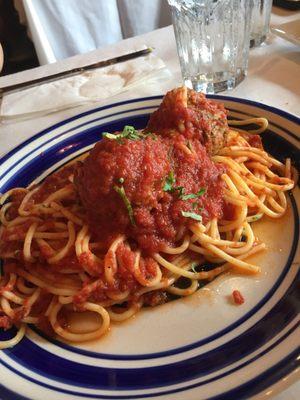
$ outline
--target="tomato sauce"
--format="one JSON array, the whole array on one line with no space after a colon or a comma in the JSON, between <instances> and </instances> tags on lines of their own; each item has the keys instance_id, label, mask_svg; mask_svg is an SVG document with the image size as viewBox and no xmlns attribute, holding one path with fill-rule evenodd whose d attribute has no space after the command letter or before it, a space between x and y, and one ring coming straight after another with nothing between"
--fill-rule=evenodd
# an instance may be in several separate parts
<instances>
[{"instance_id":1,"label":"tomato sauce","mask_svg":"<svg viewBox=\"0 0 300 400\"><path fill-rule=\"evenodd\" d=\"M168 93L157 111L152 114L145 132L151 131L151 136L142 136L135 139L107 137L97 143L88 156L75 171L74 182L78 190L80 198L86 213L86 220L98 241L106 241L108 245L120 232L132 240L144 251L144 255L163 250L165 246L174 246L180 231L183 235L191 223L201 219L204 223L213 218L222 216L223 206L223 184L220 176L225 172L225 167L214 164L209 155L224 145L226 138L225 132L227 128L226 111L222 105L206 99L204 95L180 87Z\"/></svg>"},{"instance_id":2,"label":"tomato sauce","mask_svg":"<svg viewBox=\"0 0 300 400\"><path fill-rule=\"evenodd\" d=\"M32 199L37 203L44 201L50 195L54 193L54 192L67 186L72 189L73 185L71 181L76 167L76 163L73 163L59 170L48 176L42 184L37 192L33 195ZM76 194L74 190L74 195L73 200ZM68 196L69 199L72 199L72 197Z\"/></svg>"},{"instance_id":3,"label":"tomato sauce","mask_svg":"<svg viewBox=\"0 0 300 400\"><path fill-rule=\"evenodd\" d=\"M244 298L239 290L234 290L232 293L233 300L235 304L240 305L241 305L245 302Z\"/></svg>"},{"instance_id":4,"label":"tomato sauce","mask_svg":"<svg viewBox=\"0 0 300 400\"><path fill-rule=\"evenodd\" d=\"M117 248L118 272L112 287L104 283L104 261L95 263L89 252L83 253L78 259L73 247L62 260L54 264L47 264L47 258L51 257L51 249L44 247L39 248L33 241L32 251L40 251L35 263L26 263L21 256L24 236L32 221L30 220L19 226L5 230L2 235L0 253L13 252L18 266L50 279L51 282L60 281L61 277L60 271L66 269L76 272L84 270L99 280L99 285L90 291L88 281L73 301L78 305L88 298L100 301L108 299L107 292L129 291L133 294L141 287L134 275L135 250L141 249L140 271L145 280L150 280L155 277L157 265L150 255L163 249L167 246L177 246L191 225L200 219L205 223L214 217L225 217L230 220L234 217L234 210L225 206L223 199L223 185L221 177L226 168L211 161L210 153L217 149L224 140L223 132L226 127L226 113L224 107L206 99L203 95L189 91L185 99L185 91L175 89L163 102L159 110L152 115L147 128L144 132L151 130L152 135L132 139L124 138L118 140L107 137L97 143L85 160L65 167L48 177L32 197L28 206L41 202L56 191L67 186L71 189L72 194L66 198L59 200L64 206L73 205L79 210L80 216L89 226L91 241L101 243L101 257L105 255L112 240L124 233L131 247L123 243ZM45 230L53 231L54 226L50 216L46 214L42 217ZM56 251L66 244L66 239L51 240L51 247ZM15 213L25 193L17 193L11 210ZM164 300L149 294L149 305L158 304ZM217 132L218 140L209 138L212 131ZM9 263L5 261L5 273L9 272ZM10 241L12 234L20 240ZM50 276L44 272L46 263ZM77 234L82 226L75 226ZM2 326L9 322L2 319Z\"/></svg>"},{"instance_id":5,"label":"tomato sauce","mask_svg":"<svg viewBox=\"0 0 300 400\"><path fill-rule=\"evenodd\" d=\"M120 142L110 139L104 139L96 145L82 165L76 170L75 180L86 214L89 225L99 241L114 237L118 234L124 233L130 238L135 240L139 246L147 253L152 253L161 250L167 245L174 245L180 227L185 231L194 220L182 214L186 212L201 216L204 223L214 217L220 217L222 213L222 192L223 186L220 175L225 171L222 167L213 163L208 155L206 150L197 139L187 140L184 135L177 134L169 137L156 136L155 140L152 136L142 140L133 140L125 139ZM134 221L130 218L129 211L122 197L116 189L122 187L132 210ZM167 191L166 183L172 174L173 182ZM183 196L193 194L195 198L186 198ZM195 195L202 190L203 194L199 196Z\"/></svg>"},{"instance_id":6,"label":"tomato sauce","mask_svg":"<svg viewBox=\"0 0 300 400\"><path fill-rule=\"evenodd\" d=\"M1 316L0 314L0 328L3 328L5 330L10 329L12 327L13 323L11 319L7 316Z\"/></svg>"},{"instance_id":7,"label":"tomato sauce","mask_svg":"<svg viewBox=\"0 0 300 400\"><path fill-rule=\"evenodd\" d=\"M248 135L248 144L249 142L250 146L255 147L259 149L263 149L262 141L260 136L258 135Z\"/></svg>"}]
</instances>

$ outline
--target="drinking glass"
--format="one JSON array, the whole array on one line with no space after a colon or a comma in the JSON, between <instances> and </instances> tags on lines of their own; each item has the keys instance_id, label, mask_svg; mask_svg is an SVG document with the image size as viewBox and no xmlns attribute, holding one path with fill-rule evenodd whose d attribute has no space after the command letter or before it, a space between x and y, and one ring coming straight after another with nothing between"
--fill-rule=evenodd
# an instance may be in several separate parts
<instances>
[{"instance_id":1,"label":"drinking glass","mask_svg":"<svg viewBox=\"0 0 300 400\"><path fill-rule=\"evenodd\" d=\"M177 47L184 84L188 87L207 93L214 93L233 88L244 79L247 71L250 36L250 13L252 0L168 0L171 7L173 23Z\"/></svg>"},{"instance_id":2,"label":"drinking glass","mask_svg":"<svg viewBox=\"0 0 300 400\"><path fill-rule=\"evenodd\" d=\"M269 31L270 18L271 14L272 4L272 0L252 0L253 2L251 21L250 32L250 47L258 46L265 41L266 38Z\"/></svg>"}]
</instances>

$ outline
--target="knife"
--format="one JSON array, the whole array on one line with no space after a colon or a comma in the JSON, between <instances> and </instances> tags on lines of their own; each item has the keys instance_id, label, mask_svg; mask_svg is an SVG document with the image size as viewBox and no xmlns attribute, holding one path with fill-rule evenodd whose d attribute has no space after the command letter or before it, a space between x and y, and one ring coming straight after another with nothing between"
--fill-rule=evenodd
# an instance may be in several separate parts
<instances>
[{"instance_id":1,"label":"knife","mask_svg":"<svg viewBox=\"0 0 300 400\"><path fill-rule=\"evenodd\" d=\"M104 67L144 56L152 52L154 49L149 47L145 49L126 54L109 59L90 64L90 65L79 67L66 71L61 72L48 76L40 78L35 79L30 81L11 85L0 88L0 100L4 94L7 94L15 92L21 89L25 89L29 88L54 81L64 78L80 74L82 72Z\"/></svg>"}]
</instances>

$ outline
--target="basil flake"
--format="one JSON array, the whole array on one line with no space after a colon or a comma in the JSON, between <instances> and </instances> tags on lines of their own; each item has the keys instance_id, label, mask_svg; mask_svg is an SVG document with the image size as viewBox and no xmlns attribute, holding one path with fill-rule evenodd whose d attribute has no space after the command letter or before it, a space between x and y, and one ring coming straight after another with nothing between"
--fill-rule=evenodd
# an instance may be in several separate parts
<instances>
[{"instance_id":1,"label":"basil flake","mask_svg":"<svg viewBox=\"0 0 300 400\"><path fill-rule=\"evenodd\" d=\"M187 217L185 218L190 218L201 222L202 220L202 216L193 212L189 212L181 211L182 216Z\"/></svg>"},{"instance_id":2,"label":"basil flake","mask_svg":"<svg viewBox=\"0 0 300 400\"><path fill-rule=\"evenodd\" d=\"M173 171L170 171L169 175L166 177L163 189L163 191L168 192L172 192L174 189L173 185L175 184L175 180L174 173Z\"/></svg>"},{"instance_id":3,"label":"basil flake","mask_svg":"<svg viewBox=\"0 0 300 400\"><path fill-rule=\"evenodd\" d=\"M182 194L180 198L183 200L195 199L201 196L205 193L206 189L205 188L201 188L197 193L194 193L183 195Z\"/></svg>"},{"instance_id":4,"label":"basil flake","mask_svg":"<svg viewBox=\"0 0 300 400\"><path fill-rule=\"evenodd\" d=\"M136 225L134 217L133 210L132 206L126 194L123 186L119 187L117 186L113 186L114 190L119 194L124 203L128 213L130 221L132 225Z\"/></svg>"},{"instance_id":5,"label":"basil flake","mask_svg":"<svg viewBox=\"0 0 300 400\"><path fill-rule=\"evenodd\" d=\"M144 139L148 137L152 137L152 139L156 139L156 137L153 133L149 132L144 133L135 129L133 126L126 125L121 133L115 134L110 133L106 132L102 134L102 136L108 139L112 140L116 140L120 143L122 144L123 139L134 140L139 140Z\"/></svg>"}]
</instances>

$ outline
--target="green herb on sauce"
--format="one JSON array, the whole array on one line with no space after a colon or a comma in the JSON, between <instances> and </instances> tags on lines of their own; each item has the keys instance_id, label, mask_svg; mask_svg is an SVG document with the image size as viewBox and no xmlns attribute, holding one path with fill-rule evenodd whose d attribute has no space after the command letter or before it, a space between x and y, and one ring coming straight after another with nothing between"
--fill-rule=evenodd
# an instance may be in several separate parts
<instances>
[{"instance_id":1,"label":"green herb on sauce","mask_svg":"<svg viewBox=\"0 0 300 400\"><path fill-rule=\"evenodd\" d=\"M185 216L183 217L194 219L194 220L202 222L202 216L198 214L193 212L189 212L181 211L182 216Z\"/></svg>"},{"instance_id":2,"label":"green herb on sauce","mask_svg":"<svg viewBox=\"0 0 300 400\"><path fill-rule=\"evenodd\" d=\"M173 193L177 191L179 193L179 197L181 197L184 193L184 187L182 186L175 186L176 181L173 170L172 172L171 170L169 174L166 178L165 181L163 188L163 191Z\"/></svg>"},{"instance_id":3,"label":"green herb on sauce","mask_svg":"<svg viewBox=\"0 0 300 400\"><path fill-rule=\"evenodd\" d=\"M166 177L163 189L163 191L168 192L172 192L174 189L174 185L176 181L174 176L174 172L172 170L168 173L170 174Z\"/></svg>"},{"instance_id":4,"label":"green herb on sauce","mask_svg":"<svg viewBox=\"0 0 300 400\"><path fill-rule=\"evenodd\" d=\"M199 212L203 211L203 207L201 207L197 202L193 202L195 203L192 203L192 209L194 210L198 209Z\"/></svg>"},{"instance_id":5,"label":"green herb on sauce","mask_svg":"<svg viewBox=\"0 0 300 400\"><path fill-rule=\"evenodd\" d=\"M205 188L201 188L197 193L186 194L186 195L183 194L179 197L183 200L196 199L204 194L206 190Z\"/></svg>"},{"instance_id":6,"label":"green herb on sauce","mask_svg":"<svg viewBox=\"0 0 300 400\"><path fill-rule=\"evenodd\" d=\"M102 136L105 138L113 140L118 139L116 138L120 135L118 135L107 132L103 132Z\"/></svg>"},{"instance_id":7,"label":"green herb on sauce","mask_svg":"<svg viewBox=\"0 0 300 400\"><path fill-rule=\"evenodd\" d=\"M126 194L123 186L119 187L115 185L113 188L119 195L123 201L127 210L130 221L132 225L136 225L134 217L133 210L132 206Z\"/></svg>"},{"instance_id":8,"label":"green herb on sauce","mask_svg":"<svg viewBox=\"0 0 300 400\"><path fill-rule=\"evenodd\" d=\"M144 133L140 133L140 135L144 138L150 137L151 138L154 140L158 139L157 138L157 137L154 133L150 132L146 132Z\"/></svg>"},{"instance_id":9,"label":"green herb on sauce","mask_svg":"<svg viewBox=\"0 0 300 400\"><path fill-rule=\"evenodd\" d=\"M185 189L184 188L183 186L178 186L173 189L177 191L178 191L179 197L180 198L182 198L184 194Z\"/></svg>"},{"instance_id":10,"label":"green herb on sauce","mask_svg":"<svg viewBox=\"0 0 300 400\"><path fill-rule=\"evenodd\" d=\"M189 194L185 194L185 188L182 186L175 186L176 182L175 175L174 177L174 172L171 170L165 180L163 188L163 191L172 193L177 192L179 197L179 199L184 200L184 201L192 199L196 199L204 194L206 190L205 188L200 188L198 192ZM198 203L194 203L192 204L196 204ZM195 206L193 205L193 207L197 207Z\"/></svg>"},{"instance_id":11,"label":"green herb on sauce","mask_svg":"<svg viewBox=\"0 0 300 400\"><path fill-rule=\"evenodd\" d=\"M115 140L119 142L121 144L123 143L123 139L134 140L140 140L144 139L148 137L152 137L152 139L156 139L156 137L153 133L149 132L144 133L135 129L133 126L130 126L126 125L121 133L115 134L110 133L106 132L102 135L103 137L111 140Z\"/></svg>"}]
</instances>

